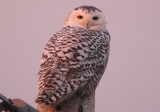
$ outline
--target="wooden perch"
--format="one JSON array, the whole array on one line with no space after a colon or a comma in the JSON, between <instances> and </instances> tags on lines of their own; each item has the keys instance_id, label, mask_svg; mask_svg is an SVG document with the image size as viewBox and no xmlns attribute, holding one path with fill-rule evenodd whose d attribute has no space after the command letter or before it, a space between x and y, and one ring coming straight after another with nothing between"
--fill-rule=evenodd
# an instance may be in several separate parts
<instances>
[{"instance_id":1,"label":"wooden perch","mask_svg":"<svg viewBox=\"0 0 160 112\"><path fill-rule=\"evenodd\" d=\"M55 107L54 106L52 112L95 112L94 105L95 107L95 96L94 92L92 95L88 96L79 94L81 93L77 93L68 100L64 102L63 102ZM12 100L7 98L1 94L0 95L0 112L3 110L6 112L34 112L38 112L37 110L20 99L14 99Z\"/></svg>"},{"instance_id":2,"label":"wooden perch","mask_svg":"<svg viewBox=\"0 0 160 112\"><path fill-rule=\"evenodd\" d=\"M39 112L31 106L26 103L20 99L14 99L12 100L5 97L4 95L0 94L0 112L4 111L7 112Z\"/></svg>"},{"instance_id":3,"label":"wooden perch","mask_svg":"<svg viewBox=\"0 0 160 112\"><path fill-rule=\"evenodd\" d=\"M93 93L92 95L88 96L82 95L78 93L77 93L68 100L64 102L63 102L55 107L53 107L54 111L52 112L95 112L95 107L94 109L95 105L95 94Z\"/></svg>"}]
</instances>

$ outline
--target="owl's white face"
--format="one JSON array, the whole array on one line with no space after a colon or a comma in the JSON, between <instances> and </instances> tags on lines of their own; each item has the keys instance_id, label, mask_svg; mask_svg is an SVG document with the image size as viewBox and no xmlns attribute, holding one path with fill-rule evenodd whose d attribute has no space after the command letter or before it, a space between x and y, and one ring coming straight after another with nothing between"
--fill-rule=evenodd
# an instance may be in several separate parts
<instances>
[{"instance_id":1,"label":"owl's white face","mask_svg":"<svg viewBox=\"0 0 160 112\"><path fill-rule=\"evenodd\" d=\"M78 27L94 30L98 30L105 31L106 29L106 24L105 17L102 12L98 11L98 10L87 12L85 10L79 9L77 10L73 10L68 17L64 24L64 26L69 26Z\"/></svg>"}]
</instances>

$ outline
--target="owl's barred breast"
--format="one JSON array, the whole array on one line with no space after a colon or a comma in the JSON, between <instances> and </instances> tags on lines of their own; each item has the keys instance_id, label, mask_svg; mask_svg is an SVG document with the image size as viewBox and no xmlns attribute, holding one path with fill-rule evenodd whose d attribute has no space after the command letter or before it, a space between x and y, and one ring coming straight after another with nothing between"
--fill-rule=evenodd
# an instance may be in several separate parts
<instances>
[{"instance_id":1,"label":"owl's barred breast","mask_svg":"<svg viewBox=\"0 0 160 112\"><path fill-rule=\"evenodd\" d=\"M73 27L67 26L68 27L63 27L63 29L53 35L46 45L42 56L41 67L41 68L38 74L40 76L39 81L39 95L36 101L37 102L53 103L57 104L63 101L72 95L76 92L79 92L83 94L90 94L94 92L105 70L108 59L109 51L109 45L110 37L108 33L108 32L99 31L86 29L77 27Z\"/></svg>"}]
</instances>

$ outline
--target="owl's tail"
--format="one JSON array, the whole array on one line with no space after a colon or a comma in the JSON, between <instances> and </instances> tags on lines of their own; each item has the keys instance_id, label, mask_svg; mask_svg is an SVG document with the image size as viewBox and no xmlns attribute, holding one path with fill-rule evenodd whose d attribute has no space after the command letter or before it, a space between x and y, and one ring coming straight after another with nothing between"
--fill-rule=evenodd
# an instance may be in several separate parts
<instances>
[{"instance_id":1,"label":"owl's tail","mask_svg":"<svg viewBox=\"0 0 160 112\"><path fill-rule=\"evenodd\" d=\"M49 98L49 96L47 94L43 93L44 94L39 94L36 100L34 101L38 104L38 108L37 108L39 112L54 112L55 111L53 105L52 106L53 100L52 102L48 100Z\"/></svg>"},{"instance_id":2,"label":"owl's tail","mask_svg":"<svg viewBox=\"0 0 160 112\"><path fill-rule=\"evenodd\" d=\"M44 93L38 95L36 100L34 101L38 104L41 104L42 103L46 105L50 105L50 104L55 102L51 99L50 98L48 94Z\"/></svg>"}]
</instances>

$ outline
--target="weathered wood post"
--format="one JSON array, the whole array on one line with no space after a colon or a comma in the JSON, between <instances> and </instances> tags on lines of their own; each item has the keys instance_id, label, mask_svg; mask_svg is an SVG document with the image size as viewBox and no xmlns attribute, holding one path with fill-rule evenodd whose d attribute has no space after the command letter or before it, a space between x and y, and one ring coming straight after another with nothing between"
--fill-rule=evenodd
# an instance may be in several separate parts
<instances>
[{"instance_id":1,"label":"weathered wood post","mask_svg":"<svg viewBox=\"0 0 160 112\"><path fill-rule=\"evenodd\" d=\"M60 104L55 107L53 107L55 111L56 110L55 112L95 112L95 93L91 94L93 95L88 96L82 95L78 93L77 93L68 100Z\"/></svg>"}]
</instances>

